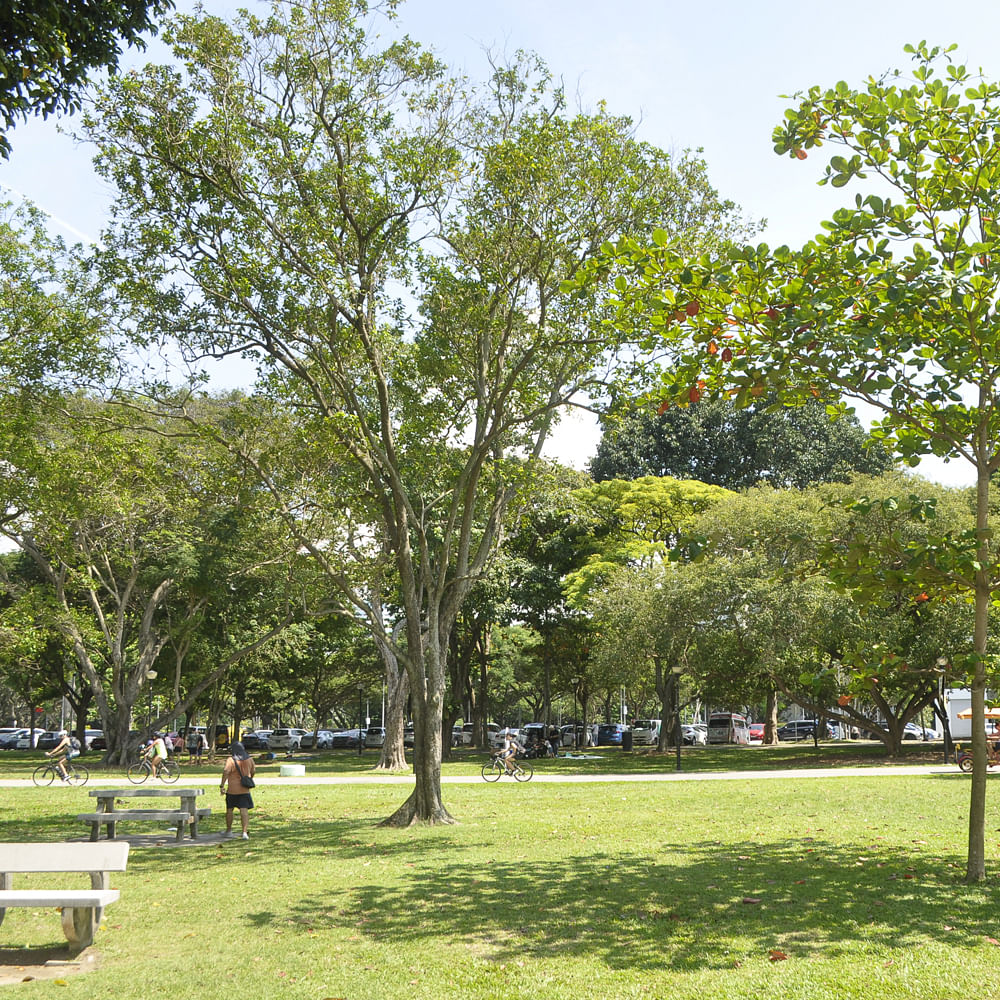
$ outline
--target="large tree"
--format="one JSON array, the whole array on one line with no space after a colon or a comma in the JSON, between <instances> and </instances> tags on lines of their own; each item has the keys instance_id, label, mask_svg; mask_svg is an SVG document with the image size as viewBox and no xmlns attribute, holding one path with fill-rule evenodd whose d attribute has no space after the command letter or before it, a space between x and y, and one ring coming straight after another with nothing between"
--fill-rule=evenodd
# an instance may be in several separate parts
<instances>
[{"instance_id":1,"label":"large tree","mask_svg":"<svg viewBox=\"0 0 1000 1000\"><path fill-rule=\"evenodd\" d=\"M155 18L174 7L172 0L10 0L0 19L0 155L7 157L11 149L6 133L16 122L33 114L45 116L57 111L71 111L80 108L81 95L93 70L103 69L117 70L122 44L144 48L143 34L155 33Z\"/></svg>"},{"instance_id":2,"label":"large tree","mask_svg":"<svg viewBox=\"0 0 1000 1000\"><path fill-rule=\"evenodd\" d=\"M178 339L187 357L245 355L259 360L263 391L283 399L298 414L298 452L308 452L345 524L339 538L308 536L293 496L275 488L291 529L327 572L331 582L408 672L416 733L414 791L388 823L451 821L440 795L441 728L450 634L469 589L485 570L499 541L506 507L528 481L523 458L537 456L561 407L600 382L596 370L618 343L617 333L594 322L603 292L564 293L560 284L609 237L637 231L655 219L691 249L732 229L732 209L717 200L696 157L671 158L632 139L632 123L604 111L568 115L561 92L530 59L497 70L487 91L467 102L436 61L408 39L385 45L361 27L372 15L367 2L315 2L276 5L267 20L244 15L235 26L210 17L181 18L166 32L182 67L154 67L109 85L89 122L100 169L119 189L108 247L123 263L122 294L145 305L149 332ZM360 589L369 583L351 560L363 547L342 545L353 523L368 523L366 561L383 541L398 580L402 632L377 619ZM263 460L234 438L231 443L269 486L281 479L281 455Z\"/></svg>"},{"instance_id":3,"label":"large tree","mask_svg":"<svg viewBox=\"0 0 1000 1000\"><path fill-rule=\"evenodd\" d=\"M302 604L301 589L289 590L298 563L283 546L284 531L276 531L256 503L253 489L241 483L225 455L149 431L149 418L84 396L66 396L35 427L35 436L2 466L0 500L9 512L0 532L30 559L47 594L50 619L91 690L112 757L123 763L134 711L159 675L161 693L171 692L162 722L181 714L234 663L278 632Z\"/></svg>"},{"instance_id":4,"label":"large tree","mask_svg":"<svg viewBox=\"0 0 1000 1000\"><path fill-rule=\"evenodd\" d=\"M779 488L789 486L800 488L833 479L847 480L853 472L875 475L891 467L891 459L882 445L871 440L852 414L834 420L818 400L800 407L783 407L771 396L741 408L728 399L702 399L685 407L671 406L657 410L651 405L633 407L616 419L607 421L590 470L595 479L632 479L647 475L692 479L734 490L765 484Z\"/></svg>"},{"instance_id":5,"label":"large tree","mask_svg":"<svg viewBox=\"0 0 1000 1000\"><path fill-rule=\"evenodd\" d=\"M623 246L624 323L654 327L676 357L664 376L662 395L675 402L697 401L702 395L729 394L741 406L772 391L789 404L822 397L838 407L840 397L863 401L881 414L875 433L905 461L931 453L968 463L976 476L976 529L962 536L941 529L940 542L923 549L924 584L942 594L961 589L975 602L975 629L970 651L974 767L971 785L967 879L985 878L986 742L984 720L989 605L1000 576L996 545L988 525L990 479L1000 468L1000 318L996 306L1000 288L1000 86L952 61L947 51L922 44L907 48L913 58L913 72L871 77L857 90L844 83L799 94L774 134L775 151L801 161L827 143L835 148L820 182L862 190L824 225L825 231L800 249L744 246L699 258L674 253L663 236L644 249Z\"/></svg>"}]
</instances>

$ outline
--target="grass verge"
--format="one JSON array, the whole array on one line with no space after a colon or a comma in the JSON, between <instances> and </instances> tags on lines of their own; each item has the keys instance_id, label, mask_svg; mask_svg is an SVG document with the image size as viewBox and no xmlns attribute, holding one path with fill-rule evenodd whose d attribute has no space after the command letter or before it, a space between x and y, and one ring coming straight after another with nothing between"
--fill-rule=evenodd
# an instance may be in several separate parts
<instances>
[{"instance_id":1,"label":"grass verge","mask_svg":"<svg viewBox=\"0 0 1000 1000\"><path fill-rule=\"evenodd\" d=\"M952 998L994 995L1000 936L1000 842L995 813L989 822L987 883L971 888L963 883L969 780L957 774L923 778L899 776L661 784L471 784L446 787L446 801L460 825L398 832L376 826L401 801L402 789L390 786L264 786L257 789L251 841L184 849L134 849L127 873L113 880L123 898L108 910L96 944L104 959L99 971L59 984L32 983L32 995L125 1000L176 997L179 989L211 997L352 998L494 998L501 996L656 998L866 998ZM73 814L90 808L85 789L5 789L0 840L61 840L78 834ZM11 910L1 929L2 947L43 947L59 940L58 920L52 912Z\"/></svg>"}]
</instances>

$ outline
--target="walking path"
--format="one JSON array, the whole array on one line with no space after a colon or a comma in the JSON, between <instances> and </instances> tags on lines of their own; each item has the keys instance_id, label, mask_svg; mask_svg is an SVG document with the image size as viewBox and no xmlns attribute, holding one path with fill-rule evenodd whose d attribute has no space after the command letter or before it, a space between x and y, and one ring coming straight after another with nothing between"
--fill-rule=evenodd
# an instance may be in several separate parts
<instances>
[{"instance_id":1,"label":"walking path","mask_svg":"<svg viewBox=\"0 0 1000 1000\"><path fill-rule=\"evenodd\" d=\"M744 770L720 772L677 772L608 774L558 774L535 771L533 781L543 783L635 783L762 780L787 778L804 779L831 778L860 778L878 776L916 776L935 777L946 776L961 777L960 773L954 765L935 764L931 765L908 765L769 770ZM413 783L413 774L381 775L373 773L360 775L328 775L284 777L277 775L262 775L259 771L254 777L259 785L350 785L367 784L408 785ZM476 775L442 775L441 784L469 784L482 783L482 776ZM122 775L98 776L92 774L88 787L122 785ZM181 774L184 785L214 785L218 783L218 776L189 776ZM31 787L31 779L0 779L0 788Z\"/></svg>"}]
</instances>

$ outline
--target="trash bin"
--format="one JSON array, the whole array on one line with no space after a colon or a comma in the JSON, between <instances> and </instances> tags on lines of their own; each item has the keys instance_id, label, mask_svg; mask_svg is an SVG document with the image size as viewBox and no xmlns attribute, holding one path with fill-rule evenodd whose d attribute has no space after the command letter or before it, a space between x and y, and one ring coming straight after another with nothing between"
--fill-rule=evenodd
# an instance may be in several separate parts
<instances>
[{"instance_id":1,"label":"trash bin","mask_svg":"<svg viewBox=\"0 0 1000 1000\"><path fill-rule=\"evenodd\" d=\"M632 751L633 747L633 733L631 729L625 729L622 733L622 737L621 744L623 752L626 751Z\"/></svg>"}]
</instances>

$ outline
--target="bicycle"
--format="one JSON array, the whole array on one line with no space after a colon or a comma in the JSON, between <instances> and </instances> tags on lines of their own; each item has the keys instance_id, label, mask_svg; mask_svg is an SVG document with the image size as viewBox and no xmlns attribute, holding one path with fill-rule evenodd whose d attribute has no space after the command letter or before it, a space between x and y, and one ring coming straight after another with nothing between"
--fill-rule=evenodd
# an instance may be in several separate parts
<instances>
[{"instance_id":1,"label":"bicycle","mask_svg":"<svg viewBox=\"0 0 1000 1000\"><path fill-rule=\"evenodd\" d=\"M482 768L482 775L485 781L497 781L503 774L509 774L519 782L529 781L533 775L533 770L530 764L520 762L515 758L510 759L510 769L509 771L501 754L495 754L488 763L484 764Z\"/></svg>"},{"instance_id":2,"label":"bicycle","mask_svg":"<svg viewBox=\"0 0 1000 1000\"><path fill-rule=\"evenodd\" d=\"M152 773L152 764L148 758L142 758L127 769L127 777L132 783L139 784L144 783ZM157 770L157 777L165 783L174 783L178 778L181 770L175 761L167 759L160 761Z\"/></svg>"},{"instance_id":3,"label":"bicycle","mask_svg":"<svg viewBox=\"0 0 1000 1000\"><path fill-rule=\"evenodd\" d=\"M63 780L62 775L58 768L56 759L37 766L31 778L37 787L45 787L51 785L56 780ZM76 786L85 785L89 779L89 771L84 764L76 764L68 758L65 762L66 778L67 783Z\"/></svg>"}]
</instances>

